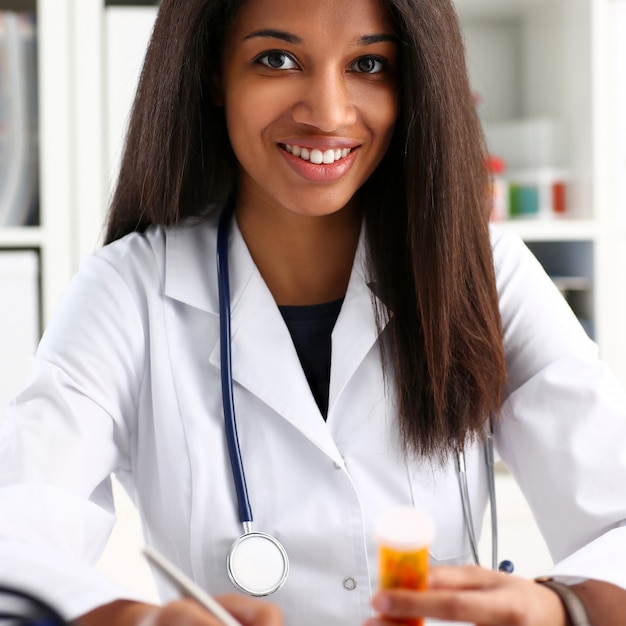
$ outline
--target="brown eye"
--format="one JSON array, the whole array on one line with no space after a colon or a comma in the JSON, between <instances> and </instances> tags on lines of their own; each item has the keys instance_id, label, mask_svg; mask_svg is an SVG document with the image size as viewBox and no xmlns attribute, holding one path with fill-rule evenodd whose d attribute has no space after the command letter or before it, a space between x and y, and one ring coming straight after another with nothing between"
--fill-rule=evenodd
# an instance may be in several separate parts
<instances>
[{"instance_id":1,"label":"brown eye","mask_svg":"<svg viewBox=\"0 0 626 626\"><path fill-rule=\"evenodd\" d=\"M291 55L281 50L274 50L272 51L264 52L263 54L257 57L256 62L272 69L280 70L283 69L296 69L298 66L296 62Z\"/></svg>"},{"instance_id":2,"label":"brown eye","mask_svg":"<svg viewBox=\"0 0 626 626\"><path fill-rule=\"evenodd\" d=\"M360 57L355 61L352 67L353 71L369 74L376 74L384 70L385 64L383 60L377 57L372 56Z\"/></svg>"}]
</instances>

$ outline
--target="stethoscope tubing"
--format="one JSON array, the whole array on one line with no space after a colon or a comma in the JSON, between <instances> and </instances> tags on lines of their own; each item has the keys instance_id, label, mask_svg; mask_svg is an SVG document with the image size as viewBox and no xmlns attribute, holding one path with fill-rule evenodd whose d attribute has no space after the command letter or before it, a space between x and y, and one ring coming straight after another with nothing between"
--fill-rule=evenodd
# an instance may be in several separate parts
<instances>
[{"instance_id":1,"label":"stethoscope tubing","mask_svg":"<svg viewBox=\"0 0 626 626\"><path fill-rule=\"evenodd\" d=\"M23 590L4 586L0 586L0 599L4 596L16 602L0 602L0 623L4 623L5 620L12 620L8 623L18 626L68 626L68 623L55 609L42 599L37 597ZM16 604L25 610L18 613Z\"/></svg>"},{"instance_id":2,"label":"stethoscope tubing","mask_svg":"<svg viewBox=\"0 0 626 626\"><path fill-rule=\"evenodd\" d=\"M485 461L487 468L487 478L489 495L491 528L491 546L492 568L494 570L502 569L498 563L498 541L497 502L495 486L494 452L493 445L493 424L490 419L489 429L486 435L485 446L484 450L485 454Z\"/></svg>"},{"instance_id":3,"label":"stethoscope tubing","mask_svg":"<svg viewBox=\"0 0 626 626\"><path fill-rule=\"evenodd\" d=\"M217 239L217 264L220 328L220 355L222 398L227 445L238 504L239 518L245 529L250 528L253 521L253 517L248 493L243 463L239 443L234 405L232 367L230 297L228 262L227 263L229 226L232 212L231 208L226 208L220 216Z\"/></svg>"},{"instance_id":4,"label":"stethoscope tubing","mask_svg":"<svg viewBox=\"0 0 626 626\"><path fill-rule=\"evenodd\" d=\"M498 525L495 480L493 434L493 423L491 419L485 433L484 450L484 458L487 470L487 481L490 512L491 534L491 569L511 573L514 568L513 564L508 560L498 563ZM472 515L467 477L465 455L462 450L457 454L456 465L461 497L462 507L465 525L470 544L473 560L476 565L480 566L480 562L477 539Z\"/></svg>"},{"instance_id":5,"label":"stethoscope tubing","mask_svg":"<svg viewBox=\"0 0 626 626\"><path fill-rule=\"evenodd\" d=\"M457 471L459 479L459 485L461 494L462 506L464 521L471 547L473 559L476 565L480 564L478 549L478 544L475 532L471 508L471 501L469 495L467 476L466 469L465 454L461 450L457 457Z\"/></svg>"}]
</instances>

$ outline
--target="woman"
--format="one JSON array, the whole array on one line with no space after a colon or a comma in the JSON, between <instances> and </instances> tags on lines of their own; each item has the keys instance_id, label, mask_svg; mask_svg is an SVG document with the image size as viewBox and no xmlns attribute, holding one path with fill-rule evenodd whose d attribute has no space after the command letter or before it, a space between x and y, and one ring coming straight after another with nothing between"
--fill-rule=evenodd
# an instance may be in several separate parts
<instances>
[{"instance_id":1,"label":"woman","mask_svg":"<svg viewBox=\"0 0 626 626\"><path fill-rule=\"evenodd\" d=\"M29 565L12 579L45 595L79 624L214 625L213 618L188 601L175 601L164 584L164 608L147 605L97 576L87 564L97 558L112 525L111 472L125 485L141 512L146 540L215 594L246 624L274 624L280 620L270 605L234 596L224 561L241 529L222 419L220 328L216 249L220 216L225 246L219 262L229 266L232 368L239 440L256 529L279 538L290 558L288 581L271 598L289 623L374 624L420 616L484 624L566 625L566 605L581 599L595 624L611 624L626 596L619 552L624 544L626 461L613 452L626 442L625 401L566 305L524 247L508 234L489 232L485 196L487 184L480 130L472 105L456 16L449 0L177 0L163 0L139 85L104 248L86 260L41 343L30 383L9 411L0 465L1 509L12 512L14 523L0 521L1 562ZM488 499L481 443L492 421L497 450L526 493L558 565L555 573L589 579L572 587L574 600L532 581L473 567L454 466L458 453L465 453L472 507L478 521ZM374 526L377 515L399 504L426 509L437 523L429 591L376 593Z\"/></svg>"}]
</instances>

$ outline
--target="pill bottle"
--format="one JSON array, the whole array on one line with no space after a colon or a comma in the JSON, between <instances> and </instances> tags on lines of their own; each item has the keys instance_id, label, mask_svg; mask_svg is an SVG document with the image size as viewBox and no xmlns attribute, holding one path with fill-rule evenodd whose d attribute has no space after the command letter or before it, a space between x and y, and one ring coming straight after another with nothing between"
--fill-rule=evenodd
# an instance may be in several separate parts
<instances>
[{"instance_id":1,"label":"pill bottle","mask_svg":"<svg viewBox=\"0 0 626 626\"><path fill-rule=\"evenodd\" d=\"M427 588L429 555L429 549L434 538L435 526L433 519L426 513L411 507L402 507L385 512L377 522L375 530L378 547L379 569L379 585L381 589L398 588L420 590ZM423 619L418 618L406 622L412 626L423 626Z\"/></svg>"}]
</instances>

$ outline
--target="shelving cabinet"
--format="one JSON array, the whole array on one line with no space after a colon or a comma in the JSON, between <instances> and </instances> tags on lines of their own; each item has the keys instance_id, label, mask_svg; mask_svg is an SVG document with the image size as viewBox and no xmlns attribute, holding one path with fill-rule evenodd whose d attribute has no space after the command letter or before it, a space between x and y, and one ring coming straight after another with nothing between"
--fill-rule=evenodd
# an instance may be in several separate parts
<instances>
[{"instance_id":1,"label":"shelving cabinet","mask_svg":"<svg viewBox=\"0 0 626 626\"><path fill-rule=\"evenodd\" d=\"M29 363L48 315L70 276L71 265L68 253L71 240L71 224L68 197L70 179L67 138L72 135L67 94L69 55L65 44L69 14L63 0L0 0L0 11L27 12L35 15L38 56L38 93L46 93L45 106L38 105L38 170L33 173L38 182L39 198L36 221L28 226L0 226L0 288L3 294L3 302L0 314L0 384L1 420L4 413L5 404L24 382ZM23 108L35 104L21 100L17 89L5 79L6 122L11 123L10 109L20 117L28 114ZM11 65L19 67L15 49L7 43L3 80L11 75ZM27 150L31 139L22 133L21 139L13 140ZM7 171L15 166L13 152L4 162ZM4 138L17 132L7 126L3 128ZM12 140L7 139L2 146L8 150ZM8 202L9 198L3 194L3 201ZM16 112L15 105L23 109Z\"/></svg>"},{"instance_id":2,"label":"shelving cabinet","mask_svg":"<svg viewBox=\"0 0 626 626\"><path fill-rule=\"evenodd\" d=\"M23 315L15 319L28 320L35 316L34 345L79 265L80 257L97 246L106 199L103 146L102 57L100 44L103 6L101 0L0 0L0 11L27 11L35 14L37 34L38 97L39 202L37 223L27 226L0 226L0 254L23 250L31 251L37 256L36 303L11 297L5 306L15 310L23 309ZM29 358L33 352L32 341L19 347L3 342L0 351L0 361L4 369L25 361L24 350ZM23 376L13 372L16 386ZM12 381L9 395L16 391Z\"/></svg>"},{"instance_id":3,"label":"shelving cabinet","mask_svg":"<svg viewBox=\"0 0 626 626\"><path fill-rule=\"evenodd\" d=\"M515 218L504 221L502 225L519 233L562 289L570 304L600 348L602 356L626 385L626 359L621 354L626 347L626 333L622 330L624 314L623 284L617 268L623 267L626 238L613 209L614 187L610 138L623 113L611 108L611 95L618 77L609 73L618 36L611 37L611 26L617 6L625 0L509 0L496 3L488 0L456 0L465 38L472 85L479 95L478 104L489 146L495 129L524 120L546 120L561 131L551 165L569 172L566 215L547 218Z\"/></svg>"},{"instance_id":4,"label":"shelving cabinet","mask_svg":"<svg viewBox=\"0 0 626 626\"><path fill-rule=\"evenodd\" d=\"M74 241L72 192L73 186L73 122L71 98L72 93L71 12L71 0L0 0L0 11L32 11L36 17L38 46L39 140L39 206L37 223L30 226L0 227L0 250L29 249L37 253L40 260L40 325L44 325L73 272L72 246Z\"/></svg>"}]
</instances>

